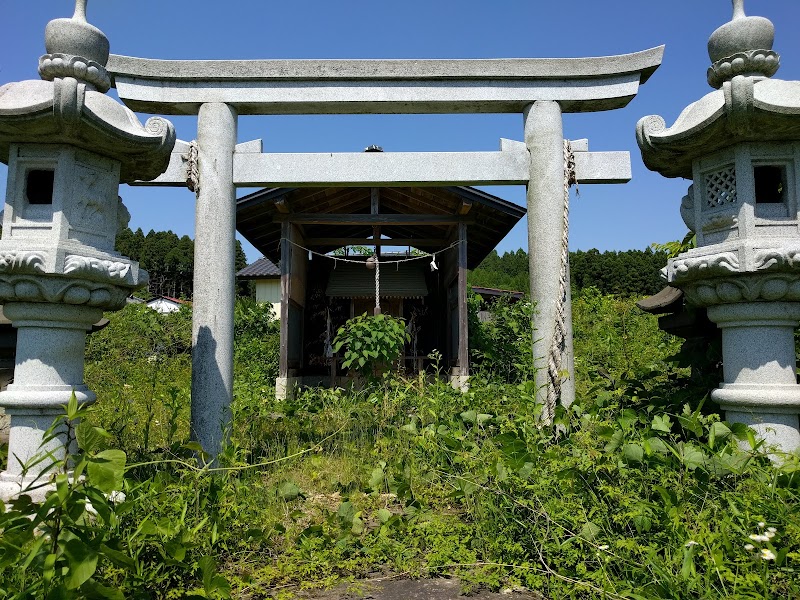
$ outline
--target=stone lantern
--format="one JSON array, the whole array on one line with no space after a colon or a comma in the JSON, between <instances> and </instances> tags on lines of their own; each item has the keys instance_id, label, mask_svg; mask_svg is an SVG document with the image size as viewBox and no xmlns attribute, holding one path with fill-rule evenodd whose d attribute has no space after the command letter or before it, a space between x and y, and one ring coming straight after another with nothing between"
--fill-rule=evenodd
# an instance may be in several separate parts
<instances>
[{"instance_id":1,"label":"stone lantern","mask_svg":"<svg viewBox=\"0 0 800 600\"><path fill-rule=\"evenodd\" d=\"M170 122L153 117L143 127L132 112L106 95L112 83L106 68L110 45L102 32L85 21L86 0L78 0L73 18L50 21L45 32L46 52L39 64L41 79L0 86L0 160L8 164L8 182L0 254L0 297L5 315L18 330L14 381L0 396L0 404L11 417L7 470L0 475L0 499L10 499L40 477L52 460L45 460L26 470L43 451L62 458L65 449L63 436L42 447L43 435L74 393L79 403L93 402L95 396L83 382L85 335L105 310L120 310L131 292L147 283L147 274L132 261L114 251L116 233L130 218L118 195L119 182L153 179L165 170L176 137ZM42 487L33 495L43 496Z\"/></svg>"},{"instance_id":2,"label":"stone lantern","mask_svg":"<svg viewBox=\"0 0 800 600\"><path fill-rule=\"evenodd\" d=\"M800 82L771 79L779 68L779 55L773 51L774 25L766 18L745 16L743 0L734 0L734 18L713 33L707 45L712 63L707 80L715 90L685 109L671 128L658 116L645 117L637 124L637 138L646 167L668 177L683 177L693 182L681 205L681 216L696 236L696 248L671 259L665 271L669 284L682 289L689 304L707 308L709 318L722 330L724 381L711 397L725 410L728 421L746 423L755 429L768 446L787 453L800 448L800 388L797 384L794 333L800 319Z\"/></svg>"}]
</instances>

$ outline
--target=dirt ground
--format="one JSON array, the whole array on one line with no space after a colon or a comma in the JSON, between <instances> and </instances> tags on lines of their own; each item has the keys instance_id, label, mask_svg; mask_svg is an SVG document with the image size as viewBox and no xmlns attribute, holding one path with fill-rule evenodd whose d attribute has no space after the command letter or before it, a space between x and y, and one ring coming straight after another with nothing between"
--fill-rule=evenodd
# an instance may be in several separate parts
<instances>
[{"instance_id":1,"label":"dirt ground","mask_svg":"<svg viewBox=\"0 0 800 600\"><path fill-rule=\"evenodd\" d=\"M397 579L376 579L374 580L364 580L339 586L329 591L304 593L298 596L306 600L460 600L545 600L540 594L521 590L504 590L498 593L479 591L466 596L462 595L460 581L456 579L435 579L419 580Z\"/></svg>"}]
</instances>

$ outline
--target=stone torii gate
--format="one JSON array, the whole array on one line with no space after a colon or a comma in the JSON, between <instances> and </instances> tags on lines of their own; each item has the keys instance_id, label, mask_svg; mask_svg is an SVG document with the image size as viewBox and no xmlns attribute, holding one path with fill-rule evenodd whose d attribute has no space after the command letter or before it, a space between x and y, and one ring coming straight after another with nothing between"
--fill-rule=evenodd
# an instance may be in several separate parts
<instances>
[{"instance_id":1,"label":"stone torii gate","mask_svg":"<svg viewBox=\"0 0 800 600\"><path fill-rule=\"evenodd\" d=\"M208 452L216 456L228 425L233 375L234 250L236 187L379 186L526 185L529 225L529 252L532 300L536 303L534 354L537 358L537 399L547 405L548 389L559 391L562 404L571 403L574 393L569 286L563 287L562 248L566 241L565 152L562 113L601 111L625 107L662 61L663 46L632 54L596 58L465 60L243 60L184 61L154 60L111 55L108 66L121 100L135 112L169 115L198 115L197 142L177 142L167 172L145 185L188 186L197 193L193 332L192 433ZM237 116L243 115L314 114L523 113L525 142L503 140L498 152L465 152L298 154L262 153L260 140L237 145ZM577 183L625 183L632 177L628 152L589 152L586 141L573 145ZM558 339L557 381L548 378L547 359ZM459 284L460 294L466 294L466 279ZM557 312L567 311L560 324ZM463 360L461 377L468 376Z\"/></svg>"}]
</instances>

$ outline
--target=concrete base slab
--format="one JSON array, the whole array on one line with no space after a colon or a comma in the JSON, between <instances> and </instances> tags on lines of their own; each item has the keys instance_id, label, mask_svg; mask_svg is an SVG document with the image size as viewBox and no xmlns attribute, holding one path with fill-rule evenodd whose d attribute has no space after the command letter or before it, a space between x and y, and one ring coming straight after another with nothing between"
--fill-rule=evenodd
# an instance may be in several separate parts
<instances>
[{"instance_id":1,"label":"concrete base slab","mask_svg":"<svg viewBox=\"0 0 800 600\"><path fill-rule=\"evenodd\" d=\"M277 400L284 400L294 398L296 389L300 382L298 378L294 377L277 377L275 385L275 395Z\"/></svg>"},{"instance_id":2,"label":"concrete base slab","mask_svg":"<svg viewBox=\"0 0 800 600\"><path fill-rule=\"evenodd\" d=\"M298 597L304 600L357 600L366 599L395 600L461 600L466 597L462 593L462 583L457 579L428 579L412 580L379 577L375 579L367 579L341 585L326 591L301 591ZM499 600L503 599L522 600L543 600L543 596L539 593L522 589L510 588L497 593L488 592L484 590L470 593L468 597L473 600Z\"/></svg>"},{"instance_id":3,"label":"concrete base slab","mask_svg":"<svg viewBox=\"0 0 800 600\"><path fill-rule=\"evenodd\" d=\"M38 480L33 477L28 477L24 478L4 472L0 474L0 501L7 502L17 498L21 495L28 495L34 503L43 503L49 492L55 490L55 485L48 483L49 477L45 475L40 476Z\"/></svg>"},{"instance_id":4,"label":"concrete base slab","mask_svg":"<svg viewBox=\"0 0 800 600\"><path fill-rule=\"evenodd\" d=\"M450 385L456 390L465 393L469 390L469 375L451 375L449 379Z\"/></svg>"}]
</instances>

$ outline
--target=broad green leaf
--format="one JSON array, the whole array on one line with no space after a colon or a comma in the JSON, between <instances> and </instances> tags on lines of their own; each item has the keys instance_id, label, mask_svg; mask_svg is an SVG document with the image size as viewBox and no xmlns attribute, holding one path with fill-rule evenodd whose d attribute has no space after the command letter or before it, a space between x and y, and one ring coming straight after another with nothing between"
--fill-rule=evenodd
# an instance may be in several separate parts
<instances>
[{"instance_id":1,"label":"broad green leaf","mask_svg":"<svg viewBox=\"0 0 800 600\"><path fill-rule=\"evenodd\" d=\"M624 434L622 430L616 430L609 441L604 448L606 452L613 452L619 448L622 444L624 439Z\"/></svg>"},{"instance_id":2,"label":"broad green leaf","mask_svg":"<svg viewBox=\"0 0 800 600\"><path fill-rule=\"evenodd\" d=\"M111 548L104 544L99 547L100 548L100 549L104 557L108 558L113 563L119 567L126 568L132 571L136 571L136 562L131 557L124 553Z\"/></svg>"},{"instance_id":3,"label":"broad green leaf","mask_svg":"<svg viewBox=\"0 0 800 600\"><path fill-rule=\"evenodd\" d=\"M632 443L628 443L623 446L623 455L626 460L630 462L642 462L644 457L644 452L642 446Z\"/></svg>"},{"instance_id":4,"label":"broad green leaf","mask_svg":"<svg viewBox=\"0 0 800 600\"><path fill-rule=\"evenodd\" d=\"M337 511L337 514L344 523L352 523L357 511L351 501L346 501L341 503Z\"/></svg>"},{"instance_id":5,"label":"broad green leaf","mask_svg":"<svg viewBox=\"0 0 800 600\"><path fill-rule=\"evenodd\" d=\"M88 479L91 485L106 493L122 489L123 485L126 460L126 455L123 451L114 449L105 450L90 458L86 467Z\"/></svg>"},{"instance_id":6,"label":"broad green leaf","mask_svg":"<svg viewBox=\"0 0 800 600\"><path fill-rule=\"evenodd\" d=\"M93 426L87 421L83 421L76 427L76 436L79 447L86 453L92 453L100 449L104 446L105 440L111 435L103 429L99 427Z\"/></svg>"},{"instance_id":7,"label":"broad green leaf","mask_svg":"<svg viewBox=\"0 0 800 600\"><path fill-rule=\"evenodd\" d=\"M296 483L287 480L279 484L277 492L279 497L286 501L290 501L295 499L299 496L301 492L299 488Z\"/></svg>"},{"instance_id":8,"label":"broad green leaf","mask_svg":"<svg viewBox=\"0 0 800 600\"><path fill-rule=\"evenodd\" d=\"M731 430L724 422L713 422L709 428L709 446L714 448L716 439L725 440L733 434Z\"/></svg>"},{"instance_id":9,"label":"broad green leaf","mask_svg":"<svg viewBox=\"0 0 800 600\"><path fill-rule=\"evenodd\" d=\"M590 541L595 540L602 531L602 529L591 521L589 521L583 525L580 531L579 536L585 540Z\"/></svg>"},{"instance_id":10,"label":"broad green leaf","mask_svg":"<svg viewBox=\"0 0 800 600\"><path fill-rule=\"evenodd\" d=\"M372 472L368 484L373 491L378 492L382 491L384 486L385 476L383 468L377 466Z\"/></svg>"},{"instance_id":11,"label":"broad green leaf","mask_svg":"<svg viewBox=\"0 0 800 600\"><path fill-rule=\"evenodd\" d=\"M383 508L378 510L378 517L381 523L386 523L392 516L392 512L385 508Z\"/></svg>"},{"instance_id":12,"label":"broad green leaf","mask_svg":"<svg viewBox=\"0 0 800 600\"><path fill-rule=\"evenodd\" d=\"M706 461L706 455L697 447L691 444L684 444L682 451L682 462L689 470L693 470L704 465Z\"/></svg>"},{"instance_id":13,"label":"broad green leaf","mask_svg":"<svg viewBox=\"0 0 800 600\"><path fill-rule=\"evenodd\" d=\"M405 431L412 434L418 434L418 431L416 421L411 421L413 422L401 426L401 430Z\"/></svg>"},{"instance_id":14,"label":"broad green leaf","mask_svg":"<svg viewBox=\"0 0 800 600\"><path fill-rule=\"evenodd\" d=\"M461 419L466 423L475 423L477 419L477 411L473 410L469 410L461 413L460 414Z\"/></svg>"},{"instance_id":15,"label":"broad green leaf","mask_svg":"<svg viewBox=\"0 0 800 600\"><path fill-rule=\"evenodd\" d=\"M92 599L103 598L110 600L125 600L125 596L121 589L104 586L94 581L87 581L81 588L81 593L87 597Z\"/></svg>"},{"instance_id":16,"label":"broad green leaf","mask_svg":"<svg viewBox=\"0 0 800 600\"><path fill-rule=\"evenodd\" d=\"M663 455L669 454L669 450L666 443L661 439L656 437L652 437L644 440L644 447L647 453L650 454L657 453Z\"/></svg>"},{"instance_id":17,"label":"broad green leaf","mask_svg":"<svg viewBox=\"0 0 800 600\"><path fill-rule=\"evenodd\" d=\"M360 515L360 511L352 520L351 533L355 535L359 535L364 532L365 527L364 523Z\"/></svg>"},{"instance_id":18,"label":"broad green leaf","mask_svg":"<svg viewBox=\"0 0 800 600\"><path fill-rule=\"evenodd\" d=\"M482 425L489 421L493 418L494 415L490 414L483 413L479 413L476 418L476 422L478 425Z\"/></svg>"},{"instance_id":19,"label":"broad green leaf","mask_svg":"<svg viewBox=\"0 0 800 600\"><path fill-rule=\"evenodd\" d=\"M667 433L671 432L672 423L670 419L669 415L657 415L652 419L651 427L653 430Z\"/></svg>"},{"instance_id":20,"label":"broad green leaf","mask_svg":"<svg viewBox=\"0 0 800 600\"><path fill-rule=\"evenodd\" d=\"M694 559L694 555L696 546L691 546L684 548L681 572L681 576L686 582L693 578L696 574Z\"/></svg>"},{"instance_id":21,"label":"broad green leaf","mask_svg":"<svg viewBox=\"0 0 800 600\"><path fill-rule=\"evenodd\" d=\"M76 589L89 579L95 572L97 567L98 555L96 551L85 544L77 538L73 538L64 545L64 555L67 559L68 563L69 571L66 582L68 589Z\"/></svg>"}]
</instances>

